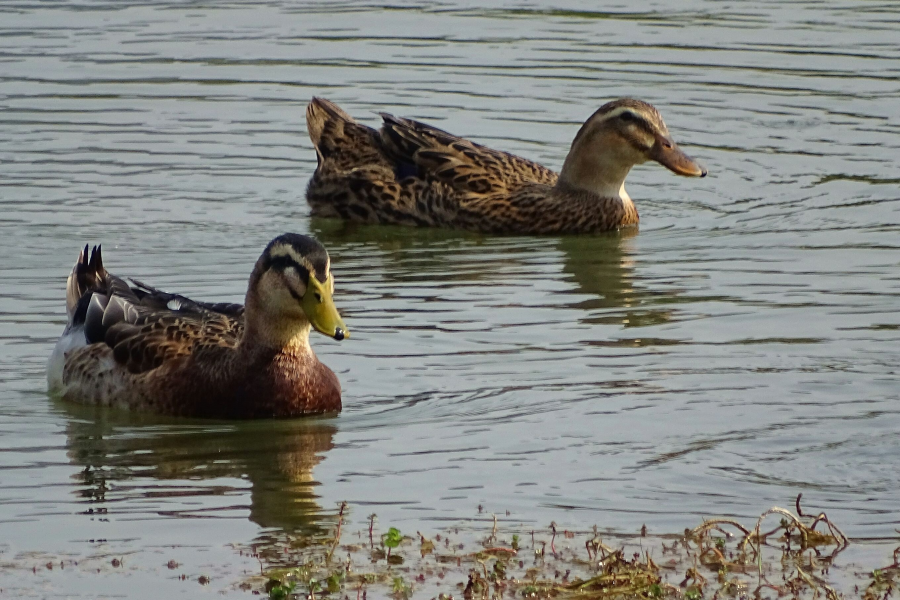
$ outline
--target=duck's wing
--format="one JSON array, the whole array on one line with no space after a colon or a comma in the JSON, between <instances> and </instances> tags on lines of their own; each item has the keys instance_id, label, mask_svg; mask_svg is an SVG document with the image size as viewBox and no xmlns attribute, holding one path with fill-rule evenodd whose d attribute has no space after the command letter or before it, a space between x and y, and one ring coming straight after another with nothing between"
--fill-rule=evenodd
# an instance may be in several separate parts
<instances>
[{"instance_id":1,"label":"duck's wing","mask_svg":"<svg viewBox=\"0 0 900 600\"><path fill-rule=\"evenodd\" d=\"M188 355L208 347L235 347L243 330L243 306L235 304L216 304L193 301L183 296L166 293L141 283L132 288L121 278L111 274L103 268L100 247L95 247L90 255L86 246L72 272L67 285L67 301L71 304L73 297L78 296L71 311L70 328L83 327L86 344L104 344L112 349L115 360L133 374L154 369L175 358Z\"/></svg>"},{"instance_id":2,"label":"duck's wing","mask_svg":"<svg viewBox=\"0 0 900 600\"><path fill-rule=\"evenodd\" d=\"M243 318L244 306L236 303L213 303L202 301L196 301L179 294L168 293L151 286L141 281L132 278L131 280L134 285L131 290L140 300L142 306L159 310L177 311L181 314L211 312L217 313L239 319Z\"/></svg>"},{"instance_id":3,"label":"duck's wing","mask_svg":"<svg viewBox=\"0 0 900 600\"><path fill-rule=\"evenodd\" d=\"M133 322L123 320L112 325L107 329L103 342L112 349L115 360L132 373L140 373L156 369L168 361L197 353L210 348L232 348L236 346L243 328L243 323L223 314L208 311L180 314L175 311L159 311L144 314Z\"/></svg>"},{"instance_id":4,"label":"duck's wing","mask_svg":"<svg viewBox=\"0 0 900 600\"><path fill-rule=\"evenodd\" d=\"M382 113L383 123L381 134L383 147L396 164L415 165L414 174L424 178L433 178L467 194L486 194L507 192L527 183L555 184L557 177L556 173L532 161L504 152L489 148L423 123Z\"/></svg>"},{"instance_id":5,"label":"duck's wing","mask_svg":"<svg viewBox=\"0 0 900 600\"><path fill-rule=\"evenodd\" d=\"M314 215L349 219L362 222L403 224L424 226L457 225L459 217L475 203L499 205L523 183L555 183L557 174L538 164L507 153L496 151L419 122L383 114L383 126L380 132L358 123L335 104L320 98L313 98L307 109L307 123L311 139L316 149L318 165L308 184L306 196Z\"/></svg>"}]
</instances>

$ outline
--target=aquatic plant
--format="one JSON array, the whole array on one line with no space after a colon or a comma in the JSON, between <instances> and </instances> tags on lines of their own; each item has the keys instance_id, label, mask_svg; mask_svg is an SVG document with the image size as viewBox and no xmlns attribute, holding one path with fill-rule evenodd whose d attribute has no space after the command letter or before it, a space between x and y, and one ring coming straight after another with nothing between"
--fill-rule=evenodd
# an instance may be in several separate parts
<instances>
[{"instance_id":1,"label":"aquatic plant","mask_svg":"<svg viewBox=\"0 0 900 600\"><path fill-rule=\"evenodd\" d=\"M266 586L270 598L285 589L287 594L296 593L290 582L307 584L310 597L341 594L365 600L368 593L405 600L414 596L450 600L457 594L468 600L508 597L607 600L631 598L691 600L775 596L837 600L842 597L828 577L836 557L849 546L849 538L823 513L808 515L801 510L799 495L795 503L796 513L776 506L762 513L755 523L748 527L735 519L712 518L678 535L651 535L645 526L635 535L608 533L603 537L596 526L588 531L569 531L553 523L546 529L511 532L500 531L496 517L487 537L476 528L453 528L427 538L419 531L416 539L405 536L394 526L379 536L380 548L374 545L375 514L368 517L369 544L342 543L340 539L346 505L342 506L333 539L316 544L299 544L303 562L292 570L273 570L278 585ZM858 575L857 589L865 600L887 600L900 580L900 548L896 549L891 565ZM337 547L346 558L336 565L331 559ZM762 526L773 516L780 518L778 524L766 530ZM314 590L307 583L312 580L328 582ZM529 548L522 545L524 533L531 540Z\"/></svg>"}]
</instances>

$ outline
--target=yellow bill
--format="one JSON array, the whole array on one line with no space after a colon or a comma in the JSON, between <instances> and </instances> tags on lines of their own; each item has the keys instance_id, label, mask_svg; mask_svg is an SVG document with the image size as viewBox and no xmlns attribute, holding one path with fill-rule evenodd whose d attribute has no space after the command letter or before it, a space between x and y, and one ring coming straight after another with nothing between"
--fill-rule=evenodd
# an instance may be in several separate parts
<instances>
[{"instance_id":1,"label":"yellow bill","mask_svg":"<svg viewBox=\"0 0 900 600\"><path fill-rule=\"evenodd\" d=\"M302 299L302 307L314 329L339 341L350 335L334 304L331 291L332 287L331 276L323 283L318 282L314 275L310 273L306 292Z\"/></svg>"}]
</instances>

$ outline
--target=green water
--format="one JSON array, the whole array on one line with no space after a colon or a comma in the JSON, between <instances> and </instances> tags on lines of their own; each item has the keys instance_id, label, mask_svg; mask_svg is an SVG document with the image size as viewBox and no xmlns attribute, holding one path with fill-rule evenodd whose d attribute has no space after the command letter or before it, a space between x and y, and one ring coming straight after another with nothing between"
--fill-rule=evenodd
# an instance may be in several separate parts
<instances>
[{"instance_id":1,"label":"green water","mask_svg":"<svg viewBox=\"0 0 900 600\"><path fill-rule=\"evenodd\" d=\"M489 11L457 1L437 5L257 2L78 2L47 4L25 0L0 7L0 376L0 584L13 597L195 597L195 593L247 596L232 583L260 567L230 545L277 545L287 532L322 534L330 529L338 502L349 501L352 531L374 511L383 525L423 533L495 512L511 525L587 527L678 532L713 514L751 519L773 504L788 506L801 491L810 510L825 510L853 537L886 537L900 526L900 380L900 192L900 69L899 12L888 3L696 1L587 11L578 2L543 11L530 2L498 3ZM267 241L284 230L315 234L331 252L339 305L354 336L341 344L317 335L313 348L343 381L345 411L337 418L275 423L211 423L105 413L50 401L45 394L44 364L65 322L64 280L84 243L102 243L109 270L204 299L241 301L251 267ZM415 118L558 168L581 121L608 99L628 95L655 103L679 144L711 170L703 181L677 178L657 165L638 166L627 182L643 218L640 232L589 237L505 237L352 225L311 219L302 194L316 161L305 131L304 105L313 94L330 98L370 125L380 110ZM81 557L80 568L30 570L58 556ZM110 556L125 556L125 568L109 568ZM199 573L212 574L212 585L197 586Z\"/></svg>"}]
</instances>

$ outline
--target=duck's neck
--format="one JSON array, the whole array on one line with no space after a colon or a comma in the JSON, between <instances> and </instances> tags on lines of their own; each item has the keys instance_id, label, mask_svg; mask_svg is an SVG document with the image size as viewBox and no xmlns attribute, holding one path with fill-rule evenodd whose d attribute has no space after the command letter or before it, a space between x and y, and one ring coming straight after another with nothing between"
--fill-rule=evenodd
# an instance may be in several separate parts
<instances>
[{"instance_id":1,"label":"duck's neck","mask_svg":"<svg viewBox=\"0 0 900 600\"><path fill-rule=\"evenodd\" d=\"M239 344L239 348L244 351L254 351L301 356L313 354L309 343L310 323L306 320L282 318L274 318L270 315L262 315L256 306L254 301L248 298L248 302L245 306L245 329Z\"/></svg>"},{"instance_id":2,"label":"duck's neck","mask_svg":"<svg viewBox=\"0 0 900 600\"><path fill-rule=\"evenodd\" d=\"M579 190L586 190L602 198L619 198L628 203L632 203L624 187L625 180L633 165L632 161L623 161L611 151L603 148L595 148L590 152L579 152L577 146L573 146L566 159L559 176L558 185Z\"/></svg>"}]
</instances>

